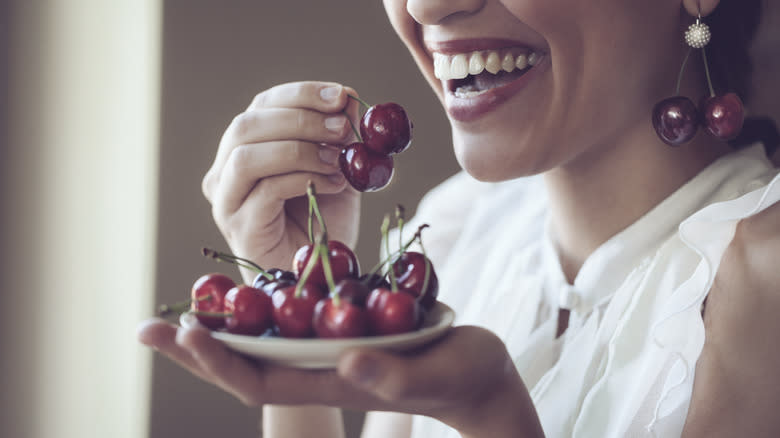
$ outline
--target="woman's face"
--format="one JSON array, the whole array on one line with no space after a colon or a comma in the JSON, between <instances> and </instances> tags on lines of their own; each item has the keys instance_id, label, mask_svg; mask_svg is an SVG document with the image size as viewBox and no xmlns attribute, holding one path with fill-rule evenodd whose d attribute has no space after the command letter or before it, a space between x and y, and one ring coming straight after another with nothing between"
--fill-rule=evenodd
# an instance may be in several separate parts
<instances>
[{"instance_id":1,"label":"woman's face","mask_svg":"<svg viewBox=\"0 0 780 438\"><path fill-rule=\"evenodd\" d=\"M562 165L573 165L593 159L629 138L653 134L649 115L655 102L672 94L685 49L681 42L681 0L386 0L385 6L394 27L415 58L421 70L443 104L451 122L456 156L461 166L478 179L496 181L537 173Z\"/></svg>"}]
</instances>

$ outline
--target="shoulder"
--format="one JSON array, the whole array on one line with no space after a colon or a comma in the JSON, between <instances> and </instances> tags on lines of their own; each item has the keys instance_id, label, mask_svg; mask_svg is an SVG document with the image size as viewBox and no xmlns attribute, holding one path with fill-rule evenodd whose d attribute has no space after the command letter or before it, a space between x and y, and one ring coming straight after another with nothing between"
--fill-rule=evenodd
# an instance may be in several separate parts
<instances>
[{"instance_id":1,"label":"shoulder","mask_svg":"<svg viewBox=\"0 0 780 438\"><path fill-rule=\"evenodd\" d=\"M705 343L697 365L693 396L686 426L687 436L780 436L780 420L772 407L780 404L780 349L776 348L776 342L780 334L780 203L776 203L761 212L742 220L737 224L734 237L724 254L704 311Z\"/></svg>"}]
</instances>

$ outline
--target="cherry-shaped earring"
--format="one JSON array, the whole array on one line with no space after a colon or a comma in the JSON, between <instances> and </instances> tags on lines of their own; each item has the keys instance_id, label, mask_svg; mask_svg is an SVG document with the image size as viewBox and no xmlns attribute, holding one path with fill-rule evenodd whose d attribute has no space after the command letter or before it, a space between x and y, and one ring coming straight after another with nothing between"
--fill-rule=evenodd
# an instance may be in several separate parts
<instances>
[{"instance_id":1,"label":"cherry-shaped earring","mask_svg":"<svg viewBox=\"0 0 780 438\"><path fill-rule=\"evenodd\" d=\"M683 62L677 81L676 96L665 99L654 106L652 118L653 125L660 139L669 145L676 146L686 143L695 136L699 124L703 125L706 131L720 140L727 141L736 137L741 130L744 120L744 107L739 97L734 93L729 93L722 95L716 95L713 87L706 55L705 46L710 42L711 33L707 25L702 23L700 15L695 23L691 24L685 34L685 41L690 47ZM680 85L684 70L691 53L695 49L701 49L702 57L709 91L709 95L702 100L699 111L691 99L679 95Z\"/></svg>"}]
</instances>

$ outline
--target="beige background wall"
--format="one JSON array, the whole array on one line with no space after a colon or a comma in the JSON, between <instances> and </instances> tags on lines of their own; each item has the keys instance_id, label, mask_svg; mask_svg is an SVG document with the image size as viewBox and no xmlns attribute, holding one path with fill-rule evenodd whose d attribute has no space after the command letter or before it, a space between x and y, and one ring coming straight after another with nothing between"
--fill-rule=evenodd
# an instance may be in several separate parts
<instances>
[{"instance_id":1,"label":"beige background wall","mask_svg":"<svg viewBox=\"0 0 780 438\"><path fill-rule=\"evenodd\" d=\"M355 0L330 2L303 0L268 1L258 0L169 0L164 3L163 59L158 264L160 270L157 282L158 302L176 301L187 295L187 288L201 272L228 268L203 259L197 249L205 245L227 248L212 223L208 205L200 193L200 180L213 159L220 135L232 118L246 107L256 93L281 82L304 80L330 80L352 86L369 102L397 101L406 107L415 124L413 146L397 158L394 181L389 189L364 196L363 225L358 251L363 266L370 268L377 261L380 218L400 202L413 211L419 195L456 169L449 142L449 128L436 100L390 27L380 1ZM251 436L257 429L257 411L246 409L231 398L185 374L163 359L154 360L151 437L174 437Z\"/></svg>"}]
</instances>

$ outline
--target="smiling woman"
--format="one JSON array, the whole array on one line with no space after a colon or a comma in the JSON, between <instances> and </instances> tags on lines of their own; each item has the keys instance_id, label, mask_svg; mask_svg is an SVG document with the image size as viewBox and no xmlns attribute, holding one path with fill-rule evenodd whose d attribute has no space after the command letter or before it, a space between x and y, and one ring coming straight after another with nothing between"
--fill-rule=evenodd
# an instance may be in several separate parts
<instances>
[{"instance_id":1,"label":"smiling woman","mask_svg":"<svg viewBox=\"0 0 780 438\"><path fill-rule=\"evenodd\" d=\"M201 326L178 327L153 318L140 326L140 340L247 405L263 407L265 436L342 436L341 409L369 410L363 437L424 438L480 437L771 436L779 434L778 350L755 341L780 332L777 272L765 261L780 253L780 171L766 158L772 136L753 137L748 144L730 144L700 128L684 146L668 147L652 127L652 108L671 94L686 54L696 52L676 91L696 102L734 89L751 109L749 48L760 14L760 0L597 0L384 0L390 22L433 91L449 122L454 154L463 171L441 182L424 196L405 231L430 223L424 244L440 281L438 298L456 311L456 325L439 340L407 355L363 347L344 352L332 370L313 372L246 358L226 348ZM286 79L257 93L226 128L200 186L212 209L213 220L234 253L264 266L286 267L305 236L306 209L300 207L306 180L316 180L329 235L351 247L358 241L362 197L348 186L325 151L351 141L345 118L355 118L351 96L362 90L356 83ZM712 44L705 47L687 47L683 34L698 19L712 26ZM386 242L406 241L398 229ZM745 410L744 400L761 400ZM384 74L395 75L396 62Z\"/></svg>"}]
</instances>

